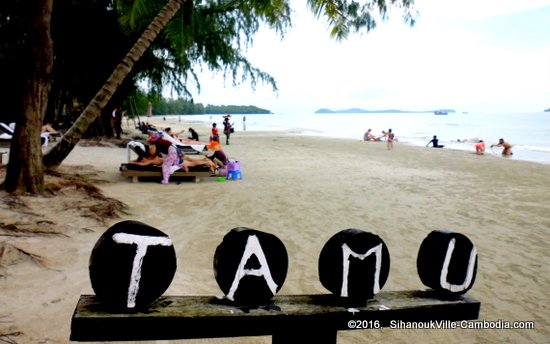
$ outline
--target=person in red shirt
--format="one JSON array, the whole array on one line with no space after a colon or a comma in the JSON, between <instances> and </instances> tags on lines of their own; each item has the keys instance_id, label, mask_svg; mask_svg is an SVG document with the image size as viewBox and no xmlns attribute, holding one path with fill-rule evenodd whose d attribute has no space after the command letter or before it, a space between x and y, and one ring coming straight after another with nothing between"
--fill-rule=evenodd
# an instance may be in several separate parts
<instances>
[{"instance_id":1,"label":"person in red shirt","mask_svg":"<svg viewBox=\"0 0 550 344\"><path fill-rule=\"evenodd\" d=\"M213 123L212 126L212 134L210 138L210 142L214 141L219 142L219 133L217 127L216 128L217 124L215 123Z\"/></svg>"}]
</instances>

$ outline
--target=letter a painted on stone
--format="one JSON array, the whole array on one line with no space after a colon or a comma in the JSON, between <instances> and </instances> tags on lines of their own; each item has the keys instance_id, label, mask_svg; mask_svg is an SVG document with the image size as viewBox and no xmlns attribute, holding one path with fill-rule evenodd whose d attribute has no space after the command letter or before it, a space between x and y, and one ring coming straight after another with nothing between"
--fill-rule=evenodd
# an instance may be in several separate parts
<instances>
[{"instance_id":1,"label":"letter a painted on stone","mask_svg":"<svg viewBox=\"0 0 550 344\"><path fill-rule=\"evenodd\" d=\"M254 276L260 276L264 278L270 291L274 294L276 294L278 285L274 281L271 275L271 272L259 241L256 235L249 235L242 258L237 270L232 284L228 294L226 296L231 300L232 300L242 278L247 275ZM245 267L248 261L253 255L255 255L259 262L259 268L246 269Z\"/></svg>"},{"instance_id":2,"label":"letter a painted on stone","mask_svg":"<svg viewBox=\"0 0 550 344\"><path fill-rule=\"evenodd\" d=\"M268 302L281 288L285 280L288 267L288 258L285 246L278 238L273 235L251 229L241 227L230 230L216 250L214 258L214 269L216 281L228 299L240 304L249 305L257 305Z\"/></svg>"}]
</instances>

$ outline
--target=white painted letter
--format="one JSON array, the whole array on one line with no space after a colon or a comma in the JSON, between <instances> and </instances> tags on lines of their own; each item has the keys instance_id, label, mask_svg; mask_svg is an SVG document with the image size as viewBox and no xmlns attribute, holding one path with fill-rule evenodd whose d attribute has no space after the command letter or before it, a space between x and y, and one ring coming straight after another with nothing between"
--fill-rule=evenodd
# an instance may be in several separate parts
<instances>
[{"instance_id":1,"label":"white painted letter","mask_svg":"<svg viewBox=\"0 0 550 344\"><path fill-rule=\"evenodd\" d=\"M455 246L456 239L452 238L449 242L445 258L440 277L440 283L441 287L452 292L460 292L466 290L469 286L471 282L473 276L477 253L475 246L473 246L471 251L466 274L463 284L459 285L450 284L447 280L448 271L450 262Z\"/></svg>"},{"instance_id":2,"label":"white painted letter","mask_svg":"<svg viewBox=\"0 0 550 344\"><path fill-rule=\"evenodd\" d=\"M134 257L132 271L128 290L127 307L130 308L134 308L137 295L139 289L139 285L141 277L141 271L142 263L147 251L148 246L171 246L172 242L169 237L147 236L138 235L126 233L115 233L113 237L114 242L121 244L137 244L136 253Z\"/></svg>"},{"instance_id":3,"label":"white painted letter","mask_svg":"<svg viewBox=\"0 0 550 344\"><path fill-rule=\"evenodd\" d=\"M382 243L372 248L365 253L361 254L356 253L350 249L348 245L344 243L342 246L343 260L343 273L342 280L341 297L348 297L348 286L349 264L349 259L350 255L361 260L363 260L374 252L376 258L373 291L374 294L378 293L380 290L379 280L381 267L382 251L383 244Z\"/></svg>"},{"instance_id":4,"label":"white painted letter","mask_svg":"<svg viewBox=\"0 0 550 344\"><path fill-rule=\"evenodd\" d=\"M263 276L269 288L274 295L277 290L277 286L272 277L266 258L256 235L250 235L247 240L244 252L235 275L234 279L228 294L226 296L228 299L233 300L234 294L238 288L241 279L246 275ZM256 255L256 256L260 264L260 269L245 269L246 263L252 255Z\"/></svg>"}]
</instances>

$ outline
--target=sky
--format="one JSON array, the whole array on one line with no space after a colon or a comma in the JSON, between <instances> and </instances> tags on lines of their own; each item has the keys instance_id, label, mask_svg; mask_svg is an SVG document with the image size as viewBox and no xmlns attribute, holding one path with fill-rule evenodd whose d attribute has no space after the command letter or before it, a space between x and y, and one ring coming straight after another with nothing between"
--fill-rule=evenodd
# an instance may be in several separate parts
<instances>
[{"instance_id":1,"label":"sky","mask_svg":"<svg viewBox=\"0 0 550 344\"><path fill-rule=\"evenodd\" d=\"M215 105L253 105L279 113L315 112L319 108L337 109L360 108L371 110L394 109L420 111L447 108L467 112L538 112L550 107L550 0L415 0L415 8L420 13L413 28L406 24L398 12L390 12L390 19L381 23L371 32L364 34L351 34L346 41L338 42L330 37L327 22L322 18L317 18L308 10L304 1L292 1L293 25L282 39L272 31L263 28L254 37L254 44L244 53L251 63L274 77L279 91L274 93L270 85L258 84L254 91L248 82L236 87L219 75L204 70L200 75L201 93L193 92L194 102Z\"/></svg>"}]
</instances>

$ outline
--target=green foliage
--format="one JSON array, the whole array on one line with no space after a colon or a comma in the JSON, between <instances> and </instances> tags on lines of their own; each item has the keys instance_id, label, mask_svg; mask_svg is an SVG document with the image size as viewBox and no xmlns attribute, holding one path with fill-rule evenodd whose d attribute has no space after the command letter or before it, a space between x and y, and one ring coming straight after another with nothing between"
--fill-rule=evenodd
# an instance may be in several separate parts
<instances>
[{"instance_id":1,"label":"green foliage","mask_svg":"<svg viewBox=\"0 0 550 344\"><path fill-rule=\"evenodd\" d=\"M187 114L269 114L272 112L252 105L210 105L204 106L203 104L194 102L183 98L179 98L174 100L156 99L152 102L154 111L153 112L154 115L164 115ZM145 109L148 101L142 93L142 99L141 104L145 104Z\"/></svg>"},{"instance_id":2,"label":"green foliage","mask_svg":"<svg viewBox=\"0 0 550 344\"><path fill-rule=\"evenodd\" d=\"M148 81L148 87L157 91L169 86L174 93L191 99L193 90L189 88L189 84L200 92L200 83L195 70L205 68L222 73L225 78L230 79L234 86L248 81L253 89L260 82L268 84L276 91L276 83L272 76L255 67L244 57L243 52L252 42L254 35L262 24L282 34L290 25L290 7L287 1L245 0L211 1L185 1L181 10L167 25L151 47L156 60L154 66L140 70L139 77ZM121 25L126 33L141 32L164 4L165 0L119 0L115 2Z\"/></svg>"},{"instance_id":3,"label":"green foliage","mask_svg":"<svg viewBox=\"0 0 550 344\"><path fill-rule=\"evenodd\" d=\"M129 49L133 42L124 35L119 27L117 15L110 7L111 0L82 0L78 1L55 1L52 16L52 37L55 43L54 52L55 57L54 68L54 77L50 99L51 105L57 107L56 112L69 111L74 104L84 105L88 103L105 82L114 69ZM122 85L119 94L127 93L135 87L133 78L130 78L127 83ZM115 98L114 103L120 103L120 99Z\"/></svg>"},{"instance_id":4,"label":"green foliage","mask_svg":"<svg viewBox=\"0 0 550 344\"><path fill-rule=\"evenodd\" d=\"M218 105L220 106L212 105L207 105L205 109L206 114L269 114L273 113L269 110L260 108L252 105Z\"/></svg>"},{"instance_id":5,"label":"green foliage","mask_svg":"<svg viewBox=\"0 0 550 344\"><path fill-rule=\"evenodd\" d=\"M415 0L366 0L362 1L348 0L308 0L308 4L312 12L318 17L325 16L331 27L331 36L339 40L346 39L350 33L355 33L363 31L368 32L376 27L378 20L386 20L388 17L388 7L398 8L401 10L404 21L410 25L414 25L417 14L413 7ZM377 12L379 17L377 18Z\"/></svg>"},{"instance_id":6,"label":"green foliage","mask_svg":"<svg viewBox=\"0 0 550 344\"><path fill-rule=\"evenodd\" d=\"M253 42L254 35L261 26L271 28L282 36L291 26L291 2L287 0L187 0L140 60L129 77L120 87L105 111L108 116L113 106L125 102L125 107L140 115L144 115L149 101L159 101L161 92L168 87L175 94L189 100L196 91L200 92L200 82L197 76L197 70L208 69L221 73L233 85L249 83L253 89L260 83L268 84L277 92L276 82L271 75L255 67L242 54ZM55 1L52 22L55 61L54 76L47 118L50 122L54 115L65 113L78 114L78 109L71 111L71 107L88 103L110 74L113 69L163 6L167 0L82 0L78 1ZM15 99L20 99L22 86L20 48L25 40L25 21L28 14L23 0L1 0L0 5L0 72L4 81L0 86L0 99L3 105L0 117L13 116L20 112ZM332 35L338 39L345 39L351 32L369 31L376 26L377 16L386 19L389 7L401 8L406 22L414 24L413 0L307 0L313 13L327 18L332 28ZM150 94L140 94L137 84L146 81ZM180 104L175 106L188 112L190 108ZM156 108L168 106L159 104ZM201 110L193 107L194 112Z\"/></svg>"},{"instance_id":7,"label":"green foliage","mask_svg":"<svg viewBox=\"0 0 550 344\"><path fill-rule=\"evenodd\" d=\"M25 4L18 0L2 0L0 3L0 74L2 78L0 85L0 102L2 106L0 109L0 121L5 122L10 122L15 121L16 114L22 112L22 101L21 101L25 77L22 77L21 72L23 72L21 66L23 61L22 57L23 47L25 46L27 35L27 24L24 19L24 10ZM18 99L19 102L13 101Z\"/></svg>"}]
</instances>

